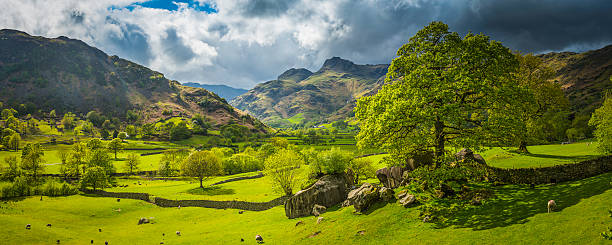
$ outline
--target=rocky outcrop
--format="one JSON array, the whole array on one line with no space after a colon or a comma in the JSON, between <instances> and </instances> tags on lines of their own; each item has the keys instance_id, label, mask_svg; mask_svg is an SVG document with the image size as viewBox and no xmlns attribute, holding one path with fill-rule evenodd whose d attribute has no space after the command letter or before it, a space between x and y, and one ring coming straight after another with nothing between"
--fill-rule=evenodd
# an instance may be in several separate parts
<instances>
[{"instance_id":1,"label":"rocky outcrop","mask_svg":"<svg viewBox=\"0 0 612 245\"><path fill-rule=\"evenodd\" d=\"M481 164L486 165L486 162L482 156L478 154L474 154L472 150L465 148L464 148L455 154L456 161L473 161Z\"/></svg>"},{"instance_id":2,"label":"rocky outcrop","mask_svg":"<svg viewBox=\"0 0 612 245\"><path fill-rule=\"evenodd\" d=\"M417 203L416 197L408 192L407 190L402 190L398 195L399 202L402 206L407 207Z\"/></svg>"},{"instance_id":3,"label":"rocky outcrop","mask_svg":"<svg viewBox=\"0 0 612 245\"><path fill-rule=\"evenodd\" d=\"M312 213L315 217L317 217L322 214L325 213L327 208L326 207L321 205L315 204L313 208Z\"/></svg>"},{"instance_id":4,"label":"rocky outcrop","mask_svg":"<svg viewBox=\"0 0 612 245\"><path fill-rule=\"evenodd\" d=\"M384 187L381 187L379 191L379 196L382 201L386 202L390 201L394 199L394 192L392 189Z\"/></svg>"},{"instance_id":5,"label":"rocky outcrop","mask_svg":"<svg viewBox=\"0 0 612 245\"><path fill-rule=\"evenodd\" d=\"M393 167L388 167L382 168L376 171L376 175L380 182L384 186L391 189L399 187L402 182L402 178L404 170L400 167L395 166Z\"/></svg>"},{"instance_id":6,"label":"rocky outcrop","mask_svg":"<svg viewBox=\"0 0 612 245\"><path fill-rule=\"evenodd\" d=\"M315 205L320 205L328 208L340 203L346 199L350 185L352 184L352 179L344 174L337 174L333 175L327 175L320 178L315 184L308 188L300 191L288 199L285 203L285 213L288 218L293 218L307 216L311 215Z\"/></svg>"},{"instance_id":7,"label":"rocky outcrop","mask_svg":"<svg viewBox=\"0 0 612 245\"><path fill-rule=\"evenodd\" d=\"M384 187L378 187L369 183L363 183L360 187L350 191L347 197L347 200L344 201L342 206L345 207L353 205L357 212L364 212L375 203L381 201L387 202L394 199L394 192L392 189Z\"/></svg>"}]
</instances>

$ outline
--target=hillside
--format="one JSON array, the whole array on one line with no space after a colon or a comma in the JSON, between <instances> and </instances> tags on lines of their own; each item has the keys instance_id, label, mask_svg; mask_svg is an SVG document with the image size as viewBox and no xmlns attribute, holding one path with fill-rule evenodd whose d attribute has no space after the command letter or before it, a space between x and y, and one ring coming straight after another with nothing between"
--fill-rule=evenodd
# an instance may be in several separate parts
<instances>
[{"instance_id":1,"label":"hillside","mask_svg":"<svg viewBox=\"0 0 612 245\"><path fill-rule=\"evenodd\" d=\"M232 105L251 114L274 127L284 127L294 124L303 124L309 122L327 122L350 117L355 104L356 99L364 95L375 93L383 83L388 65L357 65L350 61L335 57L327 60L319 71L313 73L305 69L291 69L280 75L277 79L259 84L254 88L230 101ZM537 55L557 71L556 81L561 83L571 103L571 111L580 114L589 114L601 105L603 95L607 89L612 89L612 83L608 80L612 74L612 45L600 49L581 53L566 52Z\"/></svg>"},{"instance_id":2,"label":"hillside","mask_svg":"<svg viewBox=\"0 0 612 245\"><path fill-rule=\"evenodd\" d=\"M377 90L381 85L389 65L357 65L350 61L335 57L325 61L321 69L314 73L306 69L291 69L283 73L275 80L259 84L255 88L229 102L234 106L251 114L273 126L286 126L292 123L304 123L314 121L331 121L344 118L351 113L357 98Z\"/></svg>"},{"instance_id":3,"label":"hillside","mask_svg":"<svg viewBox=\"0 0 612 245\"><path fill-rule=\"evenodd\" d=\"M572 112L590 114L601 105L605 91L612 88L612 83L609 79L612 74L612 44L601 49L579 53L568 52L554 53L550 53L539 55L544 61L554 68L557 72L556 80L561 83L571 103L571 108Z\"/></svg>"},{"instance_id":4,"label":"hillside","mask_svg":"<svg viewBox=\"0 0 612 245\"><path fill-rule=\"evenodd\" d=\"M88 45L81 41L65 37L51 38L32 36L26 33L14 30L2 29L0 33L0 100L16 108L20 104L27 104L36 109L45 112L55 109L59 113L72 112L82 115L94 109L109 116L125 117L127 110L133 110L139 113L143 122L151 122L168 116L191 116L195 114L205 114L216 125L238 122L252 128L260 129L264 126L254 118L235 109L224 100L215 94L203 89L183 86L176 81L168 80L160 73L116 56L109 56L102 51Z\"/></svg>"},{"instance_id":5,"label":"hillside","mask_svg":"<svg viewBox=\"0 0 612 245\"><path fill-rule=\"evenodd\" d=\"M183 85L186 86L199 88L203 88L220 96L220 97L225 99L229 101L240 95L244 94L245 93L249 91L245 89L236 88L225 85L217 85L203 84L191 82L188 83L184 83Z\"/></svg>"}]
</instances>

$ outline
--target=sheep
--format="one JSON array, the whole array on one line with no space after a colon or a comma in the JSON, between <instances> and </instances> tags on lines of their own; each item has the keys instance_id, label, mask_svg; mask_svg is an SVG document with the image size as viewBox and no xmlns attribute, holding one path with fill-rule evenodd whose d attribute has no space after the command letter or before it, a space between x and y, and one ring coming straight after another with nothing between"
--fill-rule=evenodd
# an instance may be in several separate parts
<instances>
[{"instance_id":1,"label":"sheep","mask_svg":"<svg viewBox=\"0 0 612 245\"><path fill-rule=\"evenodd\" d=\"M180 231L176 231L176 235L180 236L181 234L181 232Z\"/></svg>"},{"instance_id":2,"label":"sheep","mask_svg":"<svg viewBox=\"0 0 612 245\"><path fill-rule=\"evenodd\" d=\"M31 228L31 224L27 224L26 227L26 229L30 230Z\"/></svg>"},{"instance_id":3,"label":"sheep","mask_svg":"<svg viewBox=\"0 0 612 245\"><path fill-rule=\"evenodd\" d=\"M262 236L260 236L259 234L255 236L255 238L258 244L259 243L263 243L263 239Z\"/></svg>"},{"instance_id":4,"label":"sheep","mask_svg":"<svg viewBox=\"0 0 612 245\"><path fill-rule=\"evenodd\" d=\"M549 213L556 208L556 204L554 200L549 200L547 206L548 210L548 214Z\"/></svg>"},{"instance_id":5,"label":"sheep","mask_svg":"<svg viewBox=\"0 0 612 245\"><path fill-rule=\"evenodd\" d=\"M50 223L45 226L50 227L52 226L52 225Z\"/></svg>"}]
</instances>

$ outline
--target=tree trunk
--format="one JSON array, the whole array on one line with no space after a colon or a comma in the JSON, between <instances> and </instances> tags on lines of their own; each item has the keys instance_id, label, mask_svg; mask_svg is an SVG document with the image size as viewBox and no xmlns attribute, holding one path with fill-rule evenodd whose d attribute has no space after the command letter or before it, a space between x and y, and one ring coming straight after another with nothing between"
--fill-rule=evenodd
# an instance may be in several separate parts
<instances>
[{"instance_id":1,"label":"tree trunk","mask_svg":"<svg viewBox=\"0 0 612 245\"><path fill-rule=\"evenodd\" d=\"M436 168L440 167L441 163L442 162L444 157L444 153L445 141L443 132L444 126L443 122L441 122L438 117L437 119L434 126L435 144L435 168Z\"/></svg>"},{"instance_id":2,"label":"tree trunk","mask_svg":"<svg viewBox=\"0 0 612 245\"><path fill-rule=\"evenodd\" d=\"M200 188L204 189L203 188L203 183L202 185L203 179L204 178L199 178L200 186Z\"/></svg>"},{"instance_id":3,"label":"tree trunk","mask_svg":"<svg viewBox=\"0 0 612 245\"><path fill-rule=\"evenodd\" d=\"M117 150L114 151L115 156L115 160L117 160Z\"/></svg>"},{"instance_id":4,"label":"tree trunk","mask_svg":"<svg viewBox=\"0 0 612 245\"><path fill-rule=\"evenodd\" d=\"M527 143L525 141L521 141L518 148L518 152L523 153L529 153L528 149L527 148Z\"/></svg>"}]
</instances>

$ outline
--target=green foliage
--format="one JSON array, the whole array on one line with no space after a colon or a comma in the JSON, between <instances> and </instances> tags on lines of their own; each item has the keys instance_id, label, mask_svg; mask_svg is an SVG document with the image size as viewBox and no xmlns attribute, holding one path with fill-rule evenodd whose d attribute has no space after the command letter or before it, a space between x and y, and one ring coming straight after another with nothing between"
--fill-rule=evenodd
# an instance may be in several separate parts
<instances>
[{"instance_id":1,"label":"green foliage","mask_svg":"<svg viewBox=\"0 0 612 245\"><path fill-rule=\"evenodd\" d=\"M68 153L67 164L68 171L69 175L74 176L78 178L80 174L81 170L81 166L82 166L86 163L86 159L88 154L88 149L86 144L82 143L75 143L72 147L71 151Z\"/></svg>"},{"instance_id":2,"label":"green foliage","mask_svg":"<svg viewBox=\"0 0 612 245\"><path fill-rule=\"evenodd\" d=\"M1 113L1 116L3 120L7 120L10 117L15 116L13 115L17 114L17 111L12 108L5 108L7 109L3 109Z\"/></svg>"},{"instance_id":3,"label":"green foliage","mask_svg":"<svg viewBox=\"0 0 612 245\"><path fill-rule=\"evenodd\" d=\"M244 126L237 124L230 124L226 125L221 126L221 135L226 138L231 139L234 143L238 142L242 142L248 139L248 138L251 134L250 130L245 126Z\"/></svg>"},{"instance_id":4,"label":"green foliage","mask_svg":"<svg viewBox=\"0 0 612 245\"><path fill-rule=\"evenodd\" d=\"M117 153L121 151L124 147L122 140L123 139L117 138L115 138L109 142L107 146L109 150L113 152L115 157L115 160L117 160Z\"/></svg>"},{"instance_id":5,"label":"green foliage","mask_svg":"<svg viewBox=\"0 0 612 245\"><path fill-rule=\"evenodd\" d=\"M371 159L365 158L361 157L363 158L356 158L351 160L347 168L348 169L353 173L353 180L355 181L354 184L359 184L359 180L362 179L366 179L370 178L375 177L376 168L375 168Z\"/></svg>"},{"instance_id":6,"label":"green foliage","mask_svg":"<svg viewBox=\"0 0 612 245\"><path fill-rule=\"evenodd\" d=\"M162 158L160 159L158 173L162 176L175 176L179 173L180 165L189 154L189 150L181 149L179 150L170 150L166 151L162 154Z\"/></svg>"},{"instance_id":7,"label":"green foliage","mask_svg":"<svg viewBox=\"0 0 612 245\"><path fill-rule=\"evenodd\" d=\"M593 113L591 118L589 122L589 125L595 128L594 134L597 139L599 146L598 146L601 151L607 154L612 153L612 94L608 93L601 107L597 109Z\"/></svg>"},{"instance_id":8,"label":"green foliage","mask_svg":"<svg viewBox=\"0 0 612 245\"><path fill-rule=\"evenodd\" d=\"M352 157L350 153L341 149L337 147L333 147L329 150L325 151L321 151L318 156L318 163L321 167L322 173L325 174L332 174L341 173L345 172L351 161Z\"/></svg>"},{"instance_id":9,"label":"green foliage","mask_svg":"<svg viewBox=\"0 0 612 245\"><path fill-rule=\"evenodd\" d=\"M138 121L140 118L136 111L128 110L126 113L126 117L127 121L132 123Z\"/></svg>"},{"instance_id":10,"label":"green foliage","mask_svg":"<svg viewBox=\"0 0 612 245\"><path fill-rule=\"evenodd\" d=\"M21 142L21 138L19 134L15 133L16 134L11 135L8 141L7 147L15 151L19 150L20 142Z\"/></svg>"},{"instance_id":11,"label":"green foliage","mask_svg":"<svg viewBox=\"0 0 612 245\"><path fill-rule=\"evenodd\" d=\"M8 167L5 168L2 174L2 178L6 180L13 181L18 177L21 176L21 169L19 166L18 158L15 156L8 156L4 158L4 161Z\"/></svg>"},{"instance_id":12,"label":"green foliage","mask_svg":"<svg viewBox=\"0 0 612 245\"><path fill-rule=\"evenodd\" d=\"M204 178L210 177L223 174L223 168L220 160L213 152L209 151L198 151L191 153L183 163L181 169L182 174L187 176L199 178L198 179L200 183L200 187L203 188L203 184L202 183Z\"/></svg>"},{"instance_id":13,"label":"green foliage","mask_svg":"<svg viewBox=\"0 0 612 245\"><path fill-rule=\"evenodd\" d=\"M444 159L446 145L462 147L476 148L509 140L506 133L515 131L521 125L512 113L507 113L508 109L513 108L526 96L525 91L518 87L510 74L516 70L518 63L508 48L484 35L475 35L471 33L462 38L456 33L449 32L446 24L439 22L433 22L421 30L399 49L389 68L384 86L373 96L365 96L359 99L355 111L355 116L360 122L361 130L357 137L359 146L382 148L397 155L411 156L418 152L433 149L435 153L437 165Z\"/></svg>"},{"instance_id":14,"label":"green foliage","mask_svg":"<svg viewBox=\"0 0 612 245\"><path fill-rule=\"evenodd\" d=\"M184 139L191 137L191 132L189 128L187 127L187 123L183 121L180 121L180 122L173 126L170 130L170 140L175 141L176 141Z\"/></svg>"},{"instance_id":15,"label":"green foliage","mask_svg":"<svg viewBox=\"0 0 612 245\"><path fill-rule=\"evenodd\" d=\"M103 169L105 172L106 176L110 178L112 174L116 172L115 168L111 161L111 159L106 149L102 148L97 148L99 149L92 150L88 152L87 157L87 168L95 167L99 167Z\"/></svg>"},{"instance_id":16,"label":"green foliage","mask_svg":"<svg viewBox=\"0 0 612 245\"><path fill-rule=\"evenodd\" d=\"M273 190L279 193L283 193L286 195L291 195L295 186L296 186L299 181L298 175L295 169L299 168L303 163L303 159L294 150L286 149L280 149L265 160L264 165L265 174L271 177L273 184Z\"/></svg>"},{"instance_id":17,"label":"green foliage","mask_svg":"<svg viewBox=\"0 0 612 245\"><path fill-rule=\"evenodd\" d=\"M102 167L98 166L88 167L87 169L83 175L83 177L81 180L80 184L82 189L90 187L95 191L97 189L101 189L105 187L109 184L108 183L106 172Z\"/></svg>"},{"instance_id":18,"label":"green foliage","mask_svg":"<svg viewBox=\"0 0 612 245\"><path fill-rule=\"evenodd\" d=\"M106 119L105 117L98 112L96 111L89 111L86 116L86 120L90 122L97 127L101 127L102 125Z\"/></svg>"},{"instance_id":19,"label":"green foliage","mask_svg":"<svg viewBox=\"0 0 612 245\"><path fill-rule=\"evenodd\" d=\"M132 172L139 169L140 160L140 156L137 154L135 153L131 153L127 155L127 158L125 168L128 172L130 174L134 173Z\"/></svg>"},{"instance_id":20,"label":"green foliage","mask_svg":"<svg viewBox=\"0 0 612 245\"><path fill-rule=\"evenodd\" d=\"M68 113L65 113L61 121L61 123L65 129L71 129L75 127L75 119L76 115L70 112L66 112Z\"/></svg>"},{"instance_id":21,"label":"green foliage","mask_svg":"<svg viewBox=\"0 0 612 245\"><path fill-rule=\"evenodd\" d=\"M104 144L100 139L94 138L90 140L89 140L86 145L91 150L93 150L101 148L105 148Z\"/></svg>"},{"instance_id":22,"label":"green foliage","mask_svg":"<svg viewBox=\"0 0 612 245\"><path fill-rule=\"evenodd\" d=\"M128 138L128 134L125 132L120 132L118 135L118 139L119 137L122 141Z\"/></svg>"},{"instance_id":23,"label":"green foliage","mask_svg":"<svg viewBox=\"0 0 612 245\"><path fill-rule=\"evenodd\" d=\"M132 125L128 125L126 128L127 137L132 138L136 138L137 134L138 134L138 130L137 130L136 126Z\"/></svg>"},{"instance_id":24,"label":"green foliage","mask_svg":"<svg viewBox=\"0 0 612 245\"><path fill-rule=\"evenodd\" d=\"M569 106L569 101L565 96L560 84L552 81L556 74L553 68L548 66L538 57L531 54L523 55L517 53L516 57L519 62L519 68L514 74L515 79L519 85L526 89L530 95L519 99L522 103L516 105L509 112L517 114L523 128L515 131L512 137L515 141L515 145L519 146L519 151L527 152L527 144L540 143L544 141L546 135L540 132L549 132L553 130L547 125L545 120L542 120L545 116L564 115Z\"/></svg>"},{"instance_id":25,"label":"green foliage","mask_svg":"<svg viewBox=\"0 0 612 245\"><path fill-rule=\"evenodd\" d=\"M264 169L263 168L263 163L258 159L254 156L248 154L242 153L238 153L240 154L235 154L228 158L223 161L223 165L225 173L229 175L260 170Z\"/></svg>"},{"instance_id":26,"label":"green foliage","mask_svg":"<svg viewBox=\"0 0 612 245\"><path fill-rule=\"evenodd\" d=\"M34 179L34 181L38 180L39 175L44 171L44 167L43 163L45 162L43 149L41 145L37 143L32 144L28 142L22 151L21 168L29 175Z\"/></svg>"},{"instance_id":27,"label":"green foliage","mask_svg":"<svg viewBox=\"0 0 612 245\"><path fill-rule=\"evenodd\" d=\"M334 122L333 121L332 126L337 129L342 130L346 129L348 127L348 123L346 121L342 120L339 120Z\"/></svg>"},{"instance_id":28,"label":"green foliage","mask_svg":"<svg viewBox=\"0 0 612 245\"><path fill-rule=\"evenodd\" d=\"M200 114L196 114L192 119L192 128L193 134L200 135L206 135L211 126L207 118L204 116Z\"/></svg>"}]
</instances>

